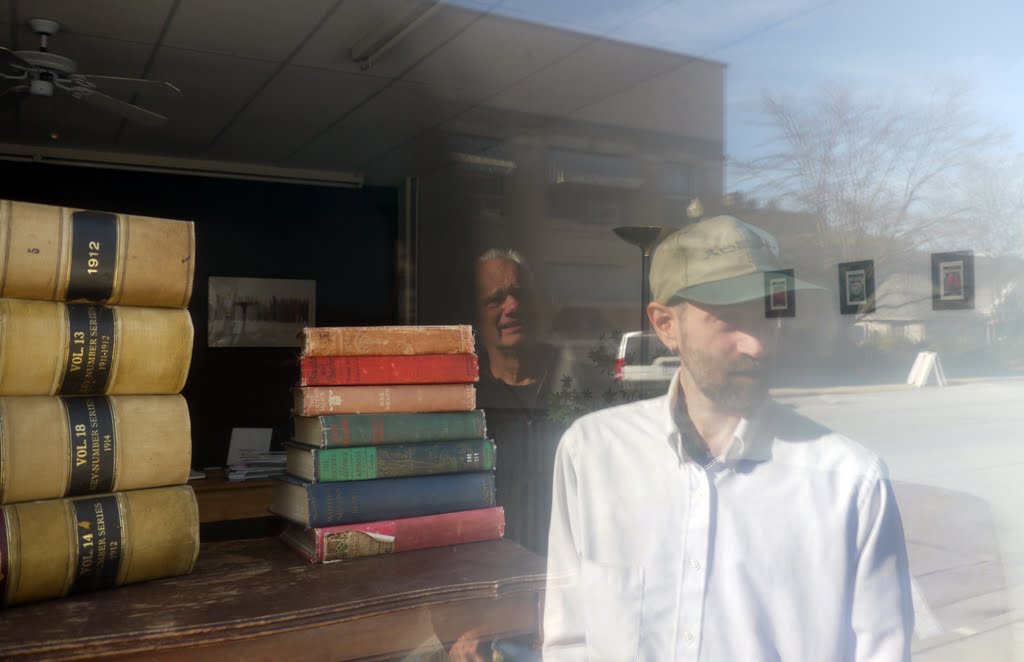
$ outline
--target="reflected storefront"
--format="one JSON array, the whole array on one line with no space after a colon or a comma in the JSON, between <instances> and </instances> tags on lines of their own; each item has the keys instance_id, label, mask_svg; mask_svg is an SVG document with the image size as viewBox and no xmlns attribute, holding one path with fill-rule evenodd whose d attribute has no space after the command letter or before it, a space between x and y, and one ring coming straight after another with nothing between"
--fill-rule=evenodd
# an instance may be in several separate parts
<instances>
[{"instance_id":1,"label":"reflected storefront","mask_svg":"<svg viewBox=\"0 0 1024 662\"><path fill-rule=\"evenodd\" d=\"M794 275L822 288L797 294L793 316L784 319L773 396L796 411L849 436L879 454L889 464L907 535L916 619L914 659L1014 659L1015 584L1024 550L1014 543L1024 529L1010 517L1011 501L943 469L943 458L983 470L966 449L978 441L968 422L985 410L988 449L1011 442L1013 425L1008 417L1020 364L1017 303L1024 266L1019 245L1004 243L1021 235L1017 218L1003 223L1001 239L985 238L991 223L972 220L982 213L1012 215L1019 208L1009 188L972 202L970 163L990 146L935 120L943 95L905 102L907 118L893 119L884 133L878 114L900 109L899 102L873 104L851 86L849 96L832 98L813 88L774 93L769 79L761 87L770 106L758 131L806 151L752 144L744 127L738 147L729 142L739 103L750 123L752 101L729 97L751 93L741 48L717 50L709 60L649 46L635 35L627 43L599 37L530 78L444 126L448 163L417 176L418 318L422 323L472 319L472 260L488 248L515 248L528 259L535 280L542 340L563 351L567 382L539 411L493 406L487 412L499 450L499 494L510 513L509 537L543 553L553 455L559 436L574 419L585 412L663 392L666 383L638 388L614 379L614 357L620 334L640 330L642 262L636 248L615 235L616 226L657 226L669 231L724 212L771 232ZM934 304L933 255L968 251L973 289L970 304L955 310ZM904 384L919 352L936 351L949 383L942 393L933 384L918 390ZM601 71L612 50L635 68L613 81L578 75L577 61ZM922 146L906 122L931 132L941 146ZM823 134L829 111L848 133ZM909 172L929 159L946 160L925 174ZM989 470L1008 477L1009 468L998 461ZM874 170L856 184L857 167ZM899 187L918 187L901 201ZM806 113L793 99L807 97ZM892 171L875 172L886 161Z\"/></svg>"}]
</instances>

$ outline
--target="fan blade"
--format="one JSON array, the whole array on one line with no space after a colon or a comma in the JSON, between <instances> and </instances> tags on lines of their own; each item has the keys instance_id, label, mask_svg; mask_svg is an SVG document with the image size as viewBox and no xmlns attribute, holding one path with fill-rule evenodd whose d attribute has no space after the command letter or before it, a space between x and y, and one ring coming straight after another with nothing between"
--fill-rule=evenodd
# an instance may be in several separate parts
<instances>
[{"instance_id":1,"label":"fan blade","mask_svg":"<svg viewBox=\"0 0 1024 662\"><path fill-rule=\"evenodd\" d=\"M181 90L169 82L163 81L96 75L77 75L82 78L98 87L105 87L108 85L124 91L162 91L168 93L179 95L181 94Z\"/></svg>"},{"instance_id":2,"label":"fan blade","mask_svg":"<svg viewBox=\"0 0 1024 662\"><path fill-rule=\"evenodd\" d=\"M22 69L30 69L33 67L24 60L13 52L6 48L0 47L0 66L9 67L7 66L16 65Z\"/></svg>"},{"instance_id":3,"label":"fan blade","mask_svg":"<svg viewBox=\"0 0 1024 662\"><path fill-rule=\"evenodd\" d=\"M95 91L81 89L75 96L99 108L116 113L131 121L150 126L159 126L166 122L168 118L142 108Z\"/></svg>"}]
</instances>

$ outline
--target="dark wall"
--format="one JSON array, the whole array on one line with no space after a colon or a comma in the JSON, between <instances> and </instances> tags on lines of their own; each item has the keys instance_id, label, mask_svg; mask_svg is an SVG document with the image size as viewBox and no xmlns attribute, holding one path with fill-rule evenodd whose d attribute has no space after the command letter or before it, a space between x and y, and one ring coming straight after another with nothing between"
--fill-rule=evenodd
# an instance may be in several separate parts
<instances>
[{"instance_id":1,"label":"dark wall","mask_svg":"<svg viewBox=\"0 0 1024 662\"><path fill-rule=\"evenodd\" d=\"M273 427L275 443L289 438L290 388L297 379L296 348L207 348L208 276L316 279L316 324L320 326L396 324L395 269L394 247L396 238L397 192L391 188L345 189L32 164L0 163L0 198L195 221L197 257L194 287L189 308L196 331L190 375L184 391L192 418L194 468L224 464L231 427Z\"/></svg>"}]
</instances>

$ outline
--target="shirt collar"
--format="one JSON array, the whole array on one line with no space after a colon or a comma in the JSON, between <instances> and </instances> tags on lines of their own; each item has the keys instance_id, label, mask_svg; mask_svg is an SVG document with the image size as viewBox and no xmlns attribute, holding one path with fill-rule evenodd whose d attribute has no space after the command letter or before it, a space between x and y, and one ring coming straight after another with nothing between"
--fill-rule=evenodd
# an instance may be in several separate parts
<instances>
[{"instance_id":1,"label":"shirt collar","mask_svg":"<svg viewBox=\"0 0 1024 662\"><path fill-rule=\"evenodd\" d=\"M767 434L769 426L765 425L770 409L770 398L766 397L750 418L741 418L732 434L732 439L723 456L715 459L731 464L741 460L756 462L763 462L771 459L771 437ZM683 398L678 369L671 381L664 403L664 421L667 440L674 448L678 456L684 460L695 460L686 451L683 444L683 434L675 419L677 404Z\"/></svg>"}]
</instances>

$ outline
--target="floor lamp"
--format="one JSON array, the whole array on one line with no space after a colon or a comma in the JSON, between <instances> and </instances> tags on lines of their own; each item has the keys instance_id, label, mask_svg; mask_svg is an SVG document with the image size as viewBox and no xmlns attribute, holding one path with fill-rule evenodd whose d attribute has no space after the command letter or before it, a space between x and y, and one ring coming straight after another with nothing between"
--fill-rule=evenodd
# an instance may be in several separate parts
<instances>
[{"instance_id":1,"label":"floor lamp","mask_svg":"<svg viewBox=\"0 0 1024 662\"><path fill-rule=\"evenodd\" d=\"M640 354L640 363L644 365L648 364L649 351L647 334L650 328L646 310L650 297L650 288L648 276L651 256L655 247L671 230L660 226L622 226L613 229L614 233L623 240L640 248L642 254L641 271L641 306L640 311L642 332Z\"/></svg>"}]
</instances>

